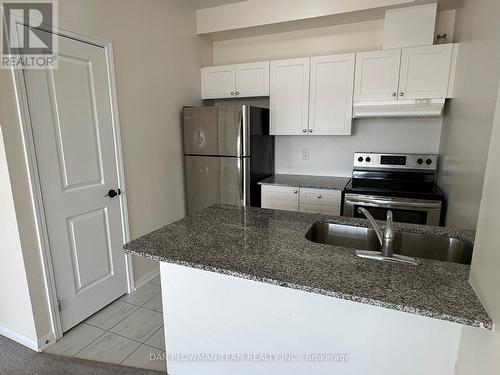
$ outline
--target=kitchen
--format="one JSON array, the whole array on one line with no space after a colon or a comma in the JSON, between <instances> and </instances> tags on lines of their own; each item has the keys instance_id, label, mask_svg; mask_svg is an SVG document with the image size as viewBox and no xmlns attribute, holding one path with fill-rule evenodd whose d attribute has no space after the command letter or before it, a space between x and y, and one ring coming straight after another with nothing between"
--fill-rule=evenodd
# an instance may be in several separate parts
<instances>
[{"instance_id":1,"label":"kitchen","mask_svg":"<svg viewBox=\"0 0 500 375\"><path fill-rule=\"evenodd\" d=\"M163 65L143 74L148 85L131 95L137 82L124 78L133 67L126 58L126 42L119 28L106 31L116 47L116 87L121 123L124 161L115 184L106 186L106 205L120 204L122 217L129 217L131 232L123 229L125 264L119 287L104 309L88 306L72 317L69 297L59 307L46 278L47 296L31 302L40 306L49 301L49 319L35 313L39 332L52 324L52 333L36 337L40 350L60 355L165 371L175 374L208 373L280 373L467 374L480 366L483 374L496 374L495 346L497 313L494 295L496 254L491 246L495 236L485 222L496 219L494 185L495 109L498 86L497 50L480 43L495 40L497 30L488 34L492 4L478 6L450 1L378 1L338 6L342 1L322 1L318 8L296 3L286 12L277 4L264 10L256 0L204 3L192 0L182 11L194 6L189 25L183 25L186 47L171 62L178 70ZM86 7L76 0L61 6L61 16L68 28L90 35L103 32L75 18L72 10ZM14 131L5 128L7 161L14 148ZM170 85L167 93L152 72L159 68ZM482 24L480 41L470 42L471 29ZM33 115L35 150L43 150ZM40 168L43 197L51 189ZM483 73L471 58L476 54L483 57ZM165 109L161 115L151 110L152 102ZM149 326L139 337L134 324ZM14 201L20 202L21 189L14 189ZM53 235L47 203L49 239ZM12 187L21 185L13 173ZM57 287L57 260L54 256Z\"/></svg>"}]
</instances>

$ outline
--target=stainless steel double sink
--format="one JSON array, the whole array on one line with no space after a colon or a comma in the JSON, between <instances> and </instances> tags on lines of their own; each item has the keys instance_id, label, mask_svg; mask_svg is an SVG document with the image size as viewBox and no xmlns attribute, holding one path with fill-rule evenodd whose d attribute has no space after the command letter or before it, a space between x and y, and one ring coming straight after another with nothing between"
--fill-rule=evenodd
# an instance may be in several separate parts
<instances>
[{"instance_id":1,"label":"stainless steel double sink","mask_svg":"<svg viewBox=\"0 0 500 375\"><path fill-rule=\"evenodd\" d=\"M396 233L394 251L397 254L413 257L449 262L471 264L473 246L471 243L458 239L425 234L420 234L398 231ZM310 241L318 243L363 250L380 251L380 243L374 230L370 228L359 227L340 224L336 224L316 222L310 228L305 237Z\"/></svg>"}]
</instances>

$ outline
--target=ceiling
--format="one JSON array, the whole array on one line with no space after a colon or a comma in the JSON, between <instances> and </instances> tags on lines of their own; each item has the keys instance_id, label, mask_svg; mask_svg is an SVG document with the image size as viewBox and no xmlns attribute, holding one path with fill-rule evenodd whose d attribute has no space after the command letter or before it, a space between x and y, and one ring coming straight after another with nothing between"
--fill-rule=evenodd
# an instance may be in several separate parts
<instances>
[{"instance_id":1,"label":"ceiling","mask_svg":"<svg viewBox=\"0 0 500 375\"><path fill-rule=\"evenodd\" d=\"M247 0L182 0L189 4L196 9L203 9L234 3L246 1ZM438 3L439 9L452 9L457 7L457 3L461 0L414 0L415 4L414 5L427 3L434 2ZM405 5L408 6L409 4Z\"/></svg>"},{"instance_id":2,"label":"ceiling","mask_svg":"<svg viewBox=\"0 0 500 375\"><path fill-rule=\"evenodd\" d=\"M245 1L246 0L183 0L183 2L190 4L193 8L197 9L201 9L214 7L238 2Z\"/></svg>"}]
</instances>

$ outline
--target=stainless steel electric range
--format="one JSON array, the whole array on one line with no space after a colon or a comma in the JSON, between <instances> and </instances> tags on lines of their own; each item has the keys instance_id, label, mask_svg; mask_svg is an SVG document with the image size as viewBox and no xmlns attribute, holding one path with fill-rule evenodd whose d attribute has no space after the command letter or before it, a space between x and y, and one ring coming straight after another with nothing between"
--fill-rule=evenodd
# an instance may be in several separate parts
<instances>
[{"instance_id":1,"label":"stainless steel electric range","mask_svg":"<svg viewBox=\"0 0 500 375\"><path fill-rule=\"evenodd\" d=\"M377 219L385 220L387 211L392 210L394 217L394 221L437 226L442 224L442 215L444 203L444 195L436 185L437 175L437 155L416 154L355 153L352 177L351 181L344 190L343 216L362 217L358 210L359 206L365 208Z\"/></svg>"}]
</instances>

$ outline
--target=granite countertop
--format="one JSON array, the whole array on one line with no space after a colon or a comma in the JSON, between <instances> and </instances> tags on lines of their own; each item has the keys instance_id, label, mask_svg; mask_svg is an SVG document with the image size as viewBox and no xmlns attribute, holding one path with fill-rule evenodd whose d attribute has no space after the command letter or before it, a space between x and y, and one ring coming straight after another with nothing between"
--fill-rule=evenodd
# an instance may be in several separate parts
<instances>
[{"instance_id":1,"label":"granite countertop","mask_svg":"<svg viewBox=\"0 0 500 375\"><path fill-rule=\"evenodd\" d=\"M289 186L290 187L315 188L320 189L343 190L350 180L350 177L339 177L317 176L302 175L280 174L276 174L257 183L263 185Z\"/></svg>"},{"instance_id":2,"label":"granite countertop","mask_svg":"<svg viewBox=\"0 0 500 375\"><path fill-rule=\"evenodd\" d=\"M468 281L470 266L462 264L442 262L423 259L421 265L413 266L362 259L355 256L353 249L309 242L304 235L315 221L369 227L368 221L361 219L255 208L217 205L206 209L148 234L125 245L125 252L131 254L167 262L306 291L477 327L492 329L492 321L478 299ZM406 224L394 224L398 230L459 238L466 241L474 242L474 233L470 231L454 231L443 228Z\"/></svg>"}]
</instances>

